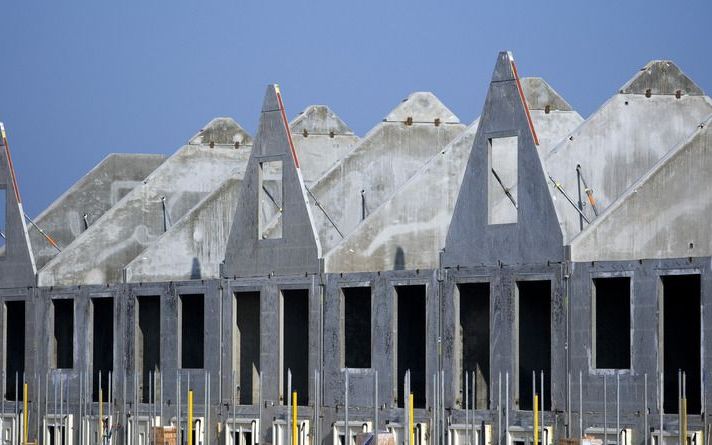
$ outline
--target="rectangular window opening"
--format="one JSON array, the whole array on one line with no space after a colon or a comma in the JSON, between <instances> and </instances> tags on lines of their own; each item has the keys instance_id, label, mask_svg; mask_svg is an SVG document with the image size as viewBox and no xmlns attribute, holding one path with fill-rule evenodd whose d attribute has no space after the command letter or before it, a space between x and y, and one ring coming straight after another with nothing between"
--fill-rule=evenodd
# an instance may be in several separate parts
<instances>
[{"instance_id":1,"label":"rectangular window opening","mask_svg":"<svg viewBox=\"0 0 712 445\"><path fill-rule=\"evenodd\" d=\"M5 399L13 401L21 399L21 395L15 394L16 377L19 384L22 380L22 377L25 370L25 301L9 301L5 303L5 319L3 325L6 328L4 333L6 352L5 373L5 388L6 390Z\"/></svg>"},{"instance_id":2,"label":"rectangular window opening","mask_svg":"<svg viewBox=\"0 0 712 445\"><path fill-rule=\"evenodd\" d=\"M65 426L47 425L47 442L50 444L65 445L66 436L65 431Z\"/></svg>"},{"instance_id":3,"label":"rectangular window opening","mask_svg":"<svg viewBox=\"0 0 712 445\"><path fill-rule=\"evenodd\" d=\"M593 348L593 367L597 369L630 369L631 364L630 333L631 326L630 277L612 277L610 278L597 278L593 280L592 308L593 312L593 330L592 334Z\"/></svg>"},{"instance_id":4,"label":"rectangular window opening","mask_svg":"<svg viewBox=\"0 0 712 445\"><path fill-rule=\"evenodd\" d=\"M426 401L426 378L425 374L426 356L426 285L407 285L405 286L396 286L397 326L397 381L398 407L404 407L403 390L404 378L406 371L410 370L411 390L416 408L424 408Z\"/></svg>"},{"instance_id":5,"label":"rectangular window opening","mask_svg":"<svg viewBox=\"0 0 712 445\"><path fill-rule=\"evenodd\" d=\"M489 409L490 361L490 290L489 283L458 284L459 298L459 331L460 343L462 350L462 393L467 397L468 405L472 408L473 392L475 397L474 409ZM468 378L468 393L464 394L465 386L465 374Z\"/></svg>"},{"instance_id":6,"label":"rectangular window opening","mask_svg":"<svg viewBox=\"0 0 712 445\"><path fill-rule=\"evenodd\" d=\"M488 224L501 224L516 223L518 219L517 211L518 203L518 193L517 189L518 177L518 136L494 138L489 139L488 150Z\"/></svg>"},{"instance_id":7,"label":"rectangular window opening","mask_svg":"<svg viewBox=\"0 0 712 445\"><path fill-rule=\"evenodd\" d=\"M137 369L140 369L142 373L142 379L140 392L143 403L149 403L149 396L153 396L155 400L160 400L160 395L154 393L156 389L160 390L158 384L151 381L152 374L157 376L155 381L158 381L158 374L160 371L160 321L161 317L160 304L160 296L140 296L136 298L138 308L137 347L136 355L137 365Z\"/></svg>"},{"instance_id":8,"label":"rectangular window opening","mask_svg":"<svg viewBox=\"0 0 712 445\"><path fill-rule=\"evenodd\" d=\"M517 337L518 347L517 352L518 392L519 410L532 410L533 405L532 382L534 373L536 373L536 392L541 395L541 372L544 372L544 410L550 410L551 403L551 281L523 281L517 282L517 309L518 329Z\"/></svg>"},{"instance_id":9,"label":"rectangular window opening","mask_svg":"<svg viewBox=\"0 0 712 445\"><path fill-rule=\"evenodd\" d=\"M74 350L73 346L74 332L74 299L56 299L51 301L54 315L53 321L52 356L52 364L55 369L69 369L73 368Z\"/></svg>"},{"instance_id":10,"label":"rectangular window opening","mask_svg":"<svg viewBox=\"0 0 712 445\"><path fill-rule=\"evenodd\" d=\"M343 323L343 366L349 368L371 368L371 287L348 287L342 289L343 295Z\"/></svg>"},{"instance_id":11,"label":"rectangular window opening","mask_svg":"<svg viewBox=\"0 0 712 445\"><path fill-rule=\"evenodd\" d=\"M114 328L113 298L92 298L93 322L92 351L93 401L99 401L99 376L101 372L101 388L103 395L103 400L108 400L109 384L109 373L113 372Z\"/></svg>"},{"instance_id":12,"label":"rectangular window opening","mask_svg":"<svg viewBox=\"0 0 712 445\"><path fill-rule=\"evenodd\" d=\"M282 404L287 405L287 385L288 381L287 372L291 369L292 381L292 392L296 391L298 395L298 405L308 405L309 396L309 291L305 289L291 290L282 290L281 305L281 331L280 352L282 367Z\"/></svg>"},{"instance_id":13,"label":"rectangular window opening","mask_svg":"<svg viewBox=\"0 0 712 445\"><path fill-rule=\"evenodd\" d=\"M282 239L283 194L283 170L282 161L268 161L259 163L258 216L258 239Z\"/></svg>"},{"instance_id":14,"label":"rectangular window opening","mask_svg":"<svg viewBox=\"0 0 712 445\"><path fill-rule=\"evenodd\" d=\"M687 410L689 414L700 414L701 410L700 388L701 358L701 298L700 275L671 275L662 277L662 310L663 330L661 338L663 357L664 387L664 412L672 414L678 413L678 369L686 373L686 386Z\"/></svg>"},{"instance_id":15,"label":"rectangular window opening","mask_svg":"<svg viewBox=\"0 0 712 445\"><path fill-rule=\"evenodd\" d=\"M239 404L246 405L256 404L259 399L260 348L260 292L235 292L235 299L236 317L235 344L237 345L235 369L239 371Z\"/></svg>"},{"instance_id":16,"label":"rectangular window opening","mask_svg":"<svg viewBox=\"0 0 712 445\"><path fill-rule=\"evenodd\" d=\"M186 369L200 369L204 367L204 343L205 339L204 300L204 295L200 294L186 294L180 296L181 314L181 368Z\"/></svg>"}]
</instances>

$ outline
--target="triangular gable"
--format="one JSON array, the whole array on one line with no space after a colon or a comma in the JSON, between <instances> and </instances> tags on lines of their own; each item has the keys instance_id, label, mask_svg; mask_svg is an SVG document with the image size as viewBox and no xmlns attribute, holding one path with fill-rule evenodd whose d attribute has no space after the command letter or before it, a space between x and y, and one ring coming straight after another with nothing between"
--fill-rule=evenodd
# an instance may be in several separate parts
<instances>
[{"instance_id":1,"label":"triangular gable","mask_svg":"<svg viewBox=\"0 0 712 445\"><path fill-rule=\"evenodd\" d=\"M702 90L671 61L665 60L652 60L620 89L620 93L626 94L653 95L687 95L700 96L704 94Z\"/></svg>"},{"instance_id":2,"label":"triangular gable","mask_svg":"<svg viewBox=\"0 0 712 445\"><path fill-rule=\"evenodd\" d=\"M245 174L238 204L238 210L234 219L227 247L223 277L277 274L316 273L320 271L321 248L315 233L299 165L278 86L270 85L267 89L262 109L258 130ZM275 226L274 214L281 214ZM266 228L265 223L272 225Z\"/></svg>"},{"instance_id":3,"label":"triangular gable","mask_svg":"<svg viewBox=\"0 0 712 445\"><path fill-rule=\"evenodd\" d=\"M434 155L438 153L451 141L465 130L465 126L434 94L427 92L414 92L390 111L385 119L368 132L350 152L336 163L308 189L313 195L312 210L323 251L327 252L338 244L393 193L406 182Z\"/></svg>"},{"instance_id":4,"label":"triangular gable","mask_svg":"<svg viewBox=\"0 0 712 445\"><path fill-rule=\"evenodd\" d=\"M499 261L510 264L532 263L560 260L563 255L562 237L537 148L537 140L511 53L503 52L499 54L487 96L446 241L444 264L448 266L482 264L495 264ZM490 205L507 192L511 208L503 212L493 212Z\"/></svg>"},{"instance_id":5,"label":"triangular gable","mask_svg":"<svg viewBox=\"0 0 712 445\"><path fill-rule=\"evenodd\" d=\"M595 221L571 241L571 256L574 261L609 261L663 258L705 257L712 255L712 233L709 229L709 222L712 218L712 199L707 192L712 184L709 172L712 171L712 116L709 116L687 140L672 150L641 178L635 183Z\"/></svg>"},{"instance_id":6,"label":"triangular gable","mask_svg":"<svg viewBox=\"0 0 712 445\"><path fill-rule=\"evenodd\" d=\"M0 193L5 196L0 201L5 207L0 215L4 217L2 228L4 245L0 250L0 286L4 288L31 286L35 284L35 277L36 269L32 253L22 204L17 184L4 125L0 122Z\"/></svg>"}]
</instances>

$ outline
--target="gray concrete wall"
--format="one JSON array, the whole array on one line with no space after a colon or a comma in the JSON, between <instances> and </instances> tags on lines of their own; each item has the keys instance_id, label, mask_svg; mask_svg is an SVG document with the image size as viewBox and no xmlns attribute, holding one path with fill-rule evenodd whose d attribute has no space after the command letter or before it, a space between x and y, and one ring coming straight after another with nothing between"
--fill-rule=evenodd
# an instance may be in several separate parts
<instances>
[{"instance_id":1,"label":"gray concrete wall","mask_svg":"<svg viewBox=\"0 0 712 445\"><path fill-rule=\"evenodd\" d=\"M146 281L179 280L220 277L220 264L224 259L230 230L237 210L242 180L236 177L227 180L199 203L176 224L126 266L126 279L130 282ZM309 107L289 124L305 184L309 184L352 148L358 139L343 121L326 106L315 105ZM270 178L270 189L276 189L277 184Z\"/></svg>"},{"instance_id":2,"label":"gray concrete wall","mask_svg":"<svg viewBox=\"0 0 712 445\"><path fill-rule=\"evenodd\" d=\"M440 250L444 247L445 238L462 180L464 171L477 128L477 120L440 152L431 158L418 172L372 213L325 256L325 270L331 272L363 272L375 270L423 269L436 268Z\"/></svg>"},{"instance_id":3,"label":"gray concrete wall","mask_svg":"<svg viewBox=\"0 0 712 445\"><path fill-rule=\"evenodd\" d=\"M317 180L337 162L353 149L360 139L353 132L334 112L324 105L313 105L308 107L290 122L290 127L305 184L309 186Z\"/></svg>"},{"instance_id":4,"label":"gray concrete wall","mask_svg":"<svg viewBox=\"0 0 712 445\"><path fill-rule=\"evenodd\" d=\"M97 221L102 215L149 175L167 158L163 155L145 154L129 154L111 153L74 184L33 220L47 234L63 249L71 244L77 236L85 230L84 214L88 216L86 222L90 225ZM51 259L59 253L35 227L31 226L29 232L37 267L41 269Z\"/></svg>"},{"instance_id":5,"label":"gray concrete wall","mask_svg":"<svg viewBox=\"0 0 712 445\"><path fill-rule=\"evenodd\" d=\"M633 444L639 444L644 442L644 410L646 393L649 412L648 427L659 431L659 411L657 402L659 395L660 349L658 344L660 319L659 298L661 287L660 277L672 274L701 274L701 316L704 321L708 315L712 290L709 270L710 258L693 258L606 262L579 262L571 264L570 279L567 285L570 302L570 360L573 430L578 435L579 411L579 372L583 378L583 399L584 427L603 426L603 380L605 374L607 381L608 418L609 428L615 424L616 379L620 378L620 407L622 428L634 428ZM629 275L632 284L630 297L631 327L631 369L609 370L595 369L591 360L592 352L592 278ZM709 325L703 321L700 334L703 339L701 352L703 379L709 382L710 364ZM674 414L664 414L664 429L669 432L679 431L678 416ZM699 415L690 415L688 431L703 430L703 424ZM703 407L710 403L712 394L705 384ZM647 375L647 392L644 384Z\"/></svg>"},{"instance_id":6,"label":"gray concrete wall","mask_svg":"<svg viewBox=\"0 0 712 445\"><path fill-rule=\"evenodd\" d=\"M615 201L637 180L668 152L692 133L700 122L712 112L712 101L706 96L698 95L699 89L690 87L691 80L680 73L670 80L675 86L664 92L657 92L646 98L645 90L626 88L611 98L566 139L559 144L544 160L547 173L555 179L574 200L578 200L578 183L576 166L580 165L588 187L592 189L599 214ZM579 214L557 189L551 188L551 194L555 204L566 244L580 231ZM644 70L636 74L628 84L637 85L650 75ZM684 94L678 99L673 93L677 88L690 89L692 94ZM596 217L590 205L585 205L584 212L591 221ZM582 200L586 201L585 193Z\"/></svg>"},{"instance_id":7,"label":"gray concrete wall","mask_svg":"<svg viewBox=\"0 0 712 445\"><path fill-rule=\"evenodd\" d=\"M445 247L445 240L477 129L477 120L439 153L434 156L407 182L402 186L349 235L325 256L325 270L332 272L349 272L377 270L437 268L440 250ZM538 78L524 78L521 83L539 140L538 153L544 155L584 120L545 82Z\"/></svg>"},{"instance_id":8,"label":"gray concrete wall","mask_svg":"<svg viewBox=\"0 0 712 445\"><path fill-rule=\"evenodd\" d=\"M209 278L218 278L220 274L220 264L224 261L227 242L237 206L242 179L232 178L227 180L195 207L167 232L127 264L125 268L126 282L149 282Z\"/></svg>"},{"instance_id":9,"label":"gray concrete wall","mask_svg":"<svg viewBox=\"0 0 712 445\"><path fill-rule=\"evenodd\" d=\"M545 178L534 135L530 127L528 110L520 95L518 82L512 68L513 59L510 53L501 52L498 57L470 156L447 235L443 260L445 266L504 263L509 264L527 264L561 260L563 256L562 239L556 215ZM516 207L510 202L515 211L516 223L491 223L488 206L490 192L502 193L501 186L494 181L490 158L497 154L490 147L492 138L517 137L516 158L516 173L511 172L518 180Z\"/></svg>"},{"instance_id":10,"label":"gray concrete wall","mask_svg":"<svg viewBox=\"0 0 712 445\"><path fill-rule=\"evenodd\" d=\"M372 212L421 168L424 163L443 148L465 129L456 116L449 110L431 93L413 93L393 110L375 127L339 162L309 188L317 199L311 205L323 251L327 252L353 230L362 220L362 198L365 203L366 216ZM406 125L410 117L412 124Z\"/></svg>"},{"instance_id":11,"label":"gray concrete wall","mask_svg":"<svg viewBox=\"0 0 712 445\"><path fill-rule=\"evenodd\" d=\"M709 175L712 170L712 116L697 127L691 137L664 156L661 160L589 226L571 241L571 253L573 261L631 260L642 258L668 258L708 256L712 255L712 235L706 222L712 218L712 200L705 195L709 185Z\"/></svg>"},{"instance_id":12,"label":"gray concrete wall","mask_svg":"<svg viewBox=\"0 0 712 445\"><path fill-rule=\"evenodd\" d=\"M140 185L136 187L77 238L72 244L49 262L38 275L41 285L94 284L123 281L122 269L133 259L165 232L167 227L178 222L187 212L228 178L240 176L251 150L251 138L233 121L227 122L219 119L211 122L193 141L209 133L216 133L212 136L213 148L208 145L196 145L192 142L182 148L159 167ZM227 140L241 142L240 148L235 149L233 144L222 144ZM164 218L162 198L164 197L168 219Z\"/></svg>"},{"instance_id":13,"label":"gray concrete wall","mask_svg":"<svg viewBox=\"0 0 712 445\"><path fill-rule=\"evenodd\" d=\"M1 230L3 234L0 240L0 287L32 286L35 282L36 267L31 246L20 193L13 168L5 126L0 122L0 191L3 195L2 205L5 205L2 214L3 218Z\"/></svg>"},{"instance_id":14,"label":"gray concrete wall","mask_svg":"<svg viewBox=\"0 0 712 445\"><path fill-rule=\"evenodd\" d=\"M238 202L240 207L233 221L225 256L225 264L222 274L226 277L243 277L276 273L283 275L320 272L321 247L314 226L295 148L290 137L289 125L284 117L284 110L280 92L276 85L269 85L266 92L255 143L246 168ZM279 213L281 221L281 233L273 238L261 238L263 232L259 214L264 206L261 201L263 172L264 162L281 162L280 180L282 189Z\"/></svg>"}]
</instances>

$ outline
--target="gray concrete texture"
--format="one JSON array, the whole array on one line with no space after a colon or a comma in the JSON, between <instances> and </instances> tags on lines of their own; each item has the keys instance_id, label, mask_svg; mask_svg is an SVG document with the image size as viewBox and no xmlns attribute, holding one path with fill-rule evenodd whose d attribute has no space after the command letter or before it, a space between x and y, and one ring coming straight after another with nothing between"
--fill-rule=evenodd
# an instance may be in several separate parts
<instances>
[{"instance_id":1,"label":"gray concrete texture","mask_svg":"<svg viewBox=\"0 0 712 445\"><path fill-rule=\"evenodd\" d=\"M267 87L254 146L244 174L244 180L240 192L239 209L233 221L225 254L223 276L239 276L268 275L274 273L287 274L320 272L321 247L315 229L298 160L289 129L280 92L276 84ZM266 232L262 218L274 227L274 223L261 211L263 207L273 208L271 204L263 195L264 166L268 163L279 163L281 196L277 196L278 214L281 226L280 231L267 239L262 234Z\"/></svg>"},{"instance_id":2,"label":"gray concrete texture","mask_svg":"<svg viewBox=\"0 0 712 445\"><path fill-rule=\"evenodd\" d=\"M571 257L573 261L630 260L641 258L671 258L712 256L712 233L708 223L712 218L712 200L707 197L712 169L712 114L707 120L699 124L695 132L685 141L666 154L599 217L571 241Z\"/></svg>"},{"instance_id":3,"label":"gray concrete texture","mask_svg":"<svg viewBox=\"0 0 712 445\"><path fill-rule=\"evenodd\" d=\"M466 128L456 116L431 93L418 92L412 94L389 113L383 121L377 125L343 158L309 188L316 199L311 202L312 210L323 251L327 252L335 246L363 220L363 216L371 213L418 171L425 162L441 150Z\"/></svg>"},{"instance_id":4,"label":"gray concrete texture","mask_svg":"<svg viewBox=\"0 0 712 445\"><path fill-rule=\"evenodd\" d=\"M500 261L509 264L536 263L550 259L557 259L563 256L561 234L557 226L556 214L548 193L548 188L536 142L536 130L531 121L516 74L512 55L504 52L499 54L462 183L447 234L443 261L446 266L481 264L495 264ZM491 220L494 208L489 193L494 190L500 193L505 184L498 184L497 176L493 167L495 158L498 154L493 141L501 138L516 138L514 161L498 173L504 178L504 173L513 173L512 177L519 180L517 198L507 204L514 209L514 223L496 223Z\"/></svg>"},{"instance_id":5,"label":"gray concrete texture","mask_svg":"<svg viewBox=\"0 0 712 445\"><path fill-rule=\"evenodd\" d=\"M657 83L653 78L659 65L669 66L671 62L654 62L633 77L621 93L616 94L604 104L567 138L558 144L544 160L546 170L577 203L578 199L578 180L576 166L580 165L583 176L593 194L598 212L601 213L625 192L636 181L655 165L665 154L695 131L697 127L712 111L712 102L708 96L682 94L678 99L675 95L676 90L699 92L691 80L677 69L667 69L665 78ZM580 230L579 214L558 190L554 189L549 182L565 242L569 243ZM596 217L583 193L584 212L591 221ZM660 86L648 98L645 92L650 81Z\"/></svg>"},{"instance_id":6,"label":"gray concrete texture","mask_svg":"<svg viewBox=\"0 0 712 445\"><path fill-rule=\"evenodd\" d=\"M229 233L238 207L239 193L243 180L239 177L230 177L201 201L163 235L125 266L127 282L220 278L220 264L224 261ZM300 163L305 185L313 182L326 170L352 149L359 139L345 123L328 107L321 105L314 105L308 107L290 122L291 134ZM276 187L276 182L271 178L268 187ZM281 195L281 189L272 192Z\"/></svg>"},{"instance_id":7,"label":"gray concrete texture","mask_svg":"<svg viewBox=\"0 0 712 445\"><path fill-rule=\"evenodd\" d=\"M0 242L0 280L3 286L14 287L29 286L33 285L36 267L32 251L21 198L11 158L9 141L4 124L0 121L0 193L2 209L2 222Z\"/></svg>"},{"instance_id":8,"label":"gray concrete texture","mask_svg":"<svg viewBox=\"0 0 712 445\"><path fill-rule=\"evenodd\" d=\"M130 192L85 231L68 247L55 257L39 272L39 285L101 284L109 282L122 282L123 267L140 253L205 197L219 186L227 177L240 175L249 156L251 143L251 137L231 119L220 118L212 121L186 145L164 162L139 185ZM203 144L205 138L209 138L208 145ZM233 148L239 142L240 148Z\"/></svg>"},{"instance_id":9,"label":"gray concrete texture","mask_svg":"<svg viewBox=\"0 0 712 445\"><path fill-rule=\"evenodd\" d=\"M191 145L174 155L74 241L61 268L52 259L52 273L64 274L74 261L82 271L93 260L102 270L68 276L75 286L32 286L0 269L0 333L4 336L0 356L4 369L21 369L30 384L30 441L47 441L48 435L36 426L51 413L60 380L66 392L62 412L76 416L70 443L79 442L79 412L96 414L98 405L80 391L80 382L95 382L101 354L109 350L107 367L114 371L113 413L116 445L135 444L125 426L155 409L137 399L146 386L146 372L158 368L163 384L158 407L165 425L185 419L187 384L195 391L198 416L207 411L205 440L211 445L225 442L227 424L259 420L259 443L273 443L273 424L289 420L285 368L290 367L301 398L298 419L311 421L310 442L318 445L339 442L332 429L345 417L344 368L349 353L347 295L350 286L371 289L362 334L370 363L350 380L349 418L360 423L379 415L378 430L405 424L408 414L399 404L406 368L412 371L416 421L428 426L421 444L446 443L455 437L437 429L469 422L491 426L493 444L531 440L532 412L529 407L532 372L545 372L543 424L552 428L551 444L564 437L580 438L589 428L609 430L609 443L615 440L614 425L631 429L630 445L647 445L660 423L673 444L685 419L676 413L677 369L686 370L690 413L686 420L689 432L711 431L706 409L712 402L712 341L712 290L709 180L711 171L710 102L671 62L652 62L596 113L577 127L549 154L550 146L580 120L562 98L540 80L515 79L512 55L500 52L480 119L465 131L459 122L428 124L419 143L432 147L380 199L367 220L353 219L351 233L385 243L384 254L362 273L329 272L330 253L323 249L298 159L276 88L268 87L252 153L226 129L237 127L225 121L200 133ZM181 276L192 272L194 253L203 245L200 280L123 283L112 274L103 276L114 241L92 247L98 236L122 229L105 221L137 225L135 215L189 173L212 173L215 162L226 163L224 153L243 153L242 176L233 169L209 184L162 236L160 229L146 255L160 243L183 258L175 264L161 263L156 270L176 268ZM601 214L570 243L562 228L561 194L553 189L546 175L574 171L579 156L594 156L600 172L623 159L626 177L609 186L603 173L586 175L596 195L602 187L611 201L601 203ZM432 118L432 96L423 94L421 105L378 126L315 184L332 175L336 166L366 168L352 157L386 165L396 162L388 143L377 146L372 135L387 131L409 144L419 137L418 120ZM492 173L495 140L516 136L517 144L506 145L502 176L517 188L516 221L492 225L491 189L503 194ZM411 237L430 237L423 269L415 252L399 259L392 232L377 233L392 224L387 216L412 211L417 222L440 218L435 230L420 232L421 226L404 225ZM408 188L436 177L434 171L447 178L441 192L429 196L450 202L424 210L406 205ZM615 316L623 326L597 326L621 299L613 293L608 305L593 306L606 296L595 279L628 278L627 301ZM616 331L609 347L629 344L626 364L602 368L599 332ZM477 370L477 409L465 414L463 374ZM157 366L145 367L143 328L159 342ZM97 324L97 302L113 297L112 330ZM361 183L378 191L380 174L375 168L373 180L347 176L339 187L345 194ZM215 271L226 229L231 226L221 279L203 279L203 270ZM67 369L55 369L59 338L74 351ZM141 324L142 298L155 298L160 315ZM73 300L66 324L56 325L59 300ZM182 160L194 151L207 160L190 170ZM439 249L443 228L447 228L442 259L434 267L432 254ZM142 251L137 248L109 269L117 271ZM133 265L140 282L156 273ZM7 263L28 271L27 255ZM451 125L459 128L445 144L439 138ZM209 408L204 397L206 373L211 375ZM657 385L664 385L665 409L658 404ZM282 161L282 169L260 168L260 163ZM8 213L8 221L19 227L23 217ZM453 214L449 224L443 221L442 206ZM112 343L101 343L102 334L114 332ZM203 312L190 304L204 297ZM201 363L190 352L202 346ZM487 337L468 334L474 325ZM13 304L24 303L24 319ZM381 154L355 156L360 149ZM374 387L372 372L378 370L378 385ZM231 205L237 210L228 227ZM5 400L6 416L14 407ZM473 345L481 356L473 360Z\"/></svg>"},{"instance_id":10,"label":"gray concrete texture","mask_svg":"<svg viewBox=\"0 0 712 445\"><path fill-rule=\"evenodd\" d=\"M306 109L290 122L290 128L300 165L305 185L309 186L354 148L359 139L353 132L334 112L324 105L313 105Z\"/></svg>"},{"instance_id":11,"label":"gray concrete texture","mask_svg":"<svg viewBox=\"0 0 712 445\"><path fill-rule=\"evenodd\" d=\"M90 225L94 224L101 216L150 174L167 158L163 155L145 154L124 154L114 153L109 155L73 185L33 220L37 226L54 240L60 249L67 247ZM30 238L37 265L39 269L60 252L32 225L29 230Z\"/></svg>"},{"instance_id":12,"label":"gray concrete texture","mask_svg":"<svg viewBox=\"0 0 712 445\"><path fill-rule=\"evenodd\" d=\"M427 162L415 175L374 211L350 234L325 256L325 269L329 272L354 272L378 270L429 269L438 267L439 253L445 246L445 239L477 130L479 120L475 120L467 129ZM571 109L567 102L541 78L524 78L521 83L539 140L538 153L545 154L584 120L579 114Z\"/></svg>"}]
</instances>

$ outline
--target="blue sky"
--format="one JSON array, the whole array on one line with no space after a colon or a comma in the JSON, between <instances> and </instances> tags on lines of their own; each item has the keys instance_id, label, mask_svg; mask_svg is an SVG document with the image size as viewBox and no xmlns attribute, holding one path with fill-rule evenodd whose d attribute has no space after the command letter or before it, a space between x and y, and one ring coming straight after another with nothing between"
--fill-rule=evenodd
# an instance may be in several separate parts
<instances>
[{"instance_id":1,"label":"blue sky","mask_svg":"<svg viewBox=\"0 0 712 445\"><path fill-rule=\"evenodd\" d=\"M280 83L290 119L309 104L327 104L362 136L412 91L432 91L467 124L479 115L498 50L513 50L521 76L542 76L584 116L589 115L650 59L672 59L706 91L712 91L712 25L712 2L600 1L417 2L409 1L294 1L283 4L261 1L66 1L52 2L4 0L0 5L0 120L6 124L25 208L30 215L36 215L110 152L172 153L214 116L230 116L254 134L265 84Z\"/></svg>"}]
</instances>

